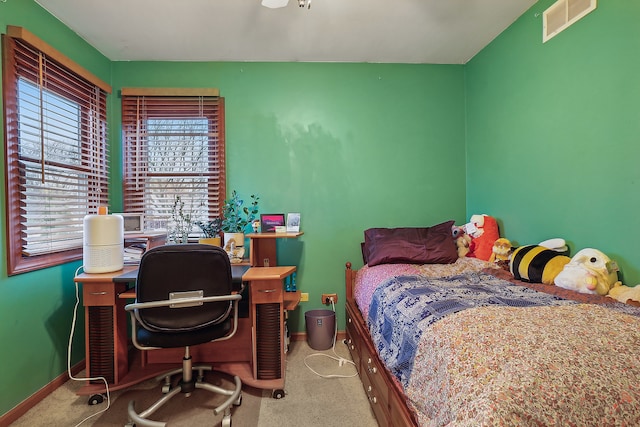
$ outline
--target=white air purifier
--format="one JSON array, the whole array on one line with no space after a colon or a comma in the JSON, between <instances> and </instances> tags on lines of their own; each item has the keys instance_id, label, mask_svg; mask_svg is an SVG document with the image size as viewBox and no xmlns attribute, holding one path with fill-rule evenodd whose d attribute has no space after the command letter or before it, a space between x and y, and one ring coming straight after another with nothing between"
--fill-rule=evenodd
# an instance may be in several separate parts
<instances>
[{"instance_id":1,"label":"white air purifier","mask_svg":"<svg viewBox=\"0 0 640 427\"><path fill-rule=\"evenodd\" d=\"M116 271L123 269L124 263L124 224L122 216L116 215L111 215L102 214L98 215L88 215L84 217L83 226L83 268L85 273L104 273Z\"/></svg>"}]
</instances>

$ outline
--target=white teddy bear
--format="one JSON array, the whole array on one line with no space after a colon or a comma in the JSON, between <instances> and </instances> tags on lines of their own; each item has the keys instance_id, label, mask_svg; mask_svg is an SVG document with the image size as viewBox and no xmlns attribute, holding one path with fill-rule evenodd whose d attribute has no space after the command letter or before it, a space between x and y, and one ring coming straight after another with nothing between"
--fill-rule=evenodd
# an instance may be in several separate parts
<instances>
[{"instance_id":1,"label":"white teddy bear","mask_svg":"<svg viewBox=\"0 0 640 427\"><path fill-rule=\"evenodd\" d=\"M591 248L587 248L581 250L574 255L571 260L555 278L555 285L567 289L574 290L581 293L606 295L618 280L617 274L618 268L615 262L599 250Z\"/></svg>"}]
</instances>

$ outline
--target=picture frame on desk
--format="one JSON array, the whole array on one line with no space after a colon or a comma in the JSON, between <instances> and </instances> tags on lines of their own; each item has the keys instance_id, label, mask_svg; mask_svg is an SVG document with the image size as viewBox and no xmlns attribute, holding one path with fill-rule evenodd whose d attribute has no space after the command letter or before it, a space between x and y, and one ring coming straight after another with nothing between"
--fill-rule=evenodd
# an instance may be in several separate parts
<instances>
[{"instance_id":1,"label":"picture frame on desk","mask_svg":"<svg viewBox=\"0 0 640 427\"><path fill-rule=\"evenodd\" d=\"M280 227L285 226L285 214L261 214L260 216L261 232L266 233L276 233L276 227Z\"/></svg>"},{"instance_id":2,"label":"picture frame on desk","mask_svg":"<svg viewBox=\"0 0 640 427\"><path fill-rule=\"evenodd\" d=\"M300 213L288 213L287 215L286 232L291 232L296 233L300 231L300 221L301 217Z\"/></svg>"}]
</instances>

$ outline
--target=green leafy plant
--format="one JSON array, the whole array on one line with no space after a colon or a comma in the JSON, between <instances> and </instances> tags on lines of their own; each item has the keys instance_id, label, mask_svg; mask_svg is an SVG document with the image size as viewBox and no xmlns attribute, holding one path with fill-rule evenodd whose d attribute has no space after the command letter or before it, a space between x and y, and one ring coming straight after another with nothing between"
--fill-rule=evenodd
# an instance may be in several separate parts
<instances>
[{"instance_id":1,"label":"green leafy plant","mask_svg":"<svg viewBox=\"0 0 640 427\"><path fill-rule=\"evenodd\" d=\"M229 233L243 233L246 227L255 219L258 212L258 203L259 197L255 195L251 195L251 202L248 206L244 206L244 200L241 199L235 190L231 193L231 197L224 202L223 209L222 231Z\"/></svg>"},{"instance_id":2,"label":"green leafy plant","mask_svg":"<svg viewBox=\"0 0 640 427\"><path fill-rule=\"evenodd\" d=\"M209 238L218 237L222 229L222 218L217 217L207 221L199 221L195 223L202 231L205 237Z\"/></svg>"}]
</instances>

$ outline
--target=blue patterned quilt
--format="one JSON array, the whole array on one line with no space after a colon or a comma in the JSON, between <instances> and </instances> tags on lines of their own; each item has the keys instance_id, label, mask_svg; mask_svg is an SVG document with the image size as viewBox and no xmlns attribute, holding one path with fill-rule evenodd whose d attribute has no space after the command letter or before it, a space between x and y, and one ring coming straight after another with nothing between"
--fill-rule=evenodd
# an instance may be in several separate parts
<instances>
[{"instance_id":1,"label":"blue patterned quilt","mask_svg":"<svg viewBox=\"0 0 640 427\"><path fill-rule=\"evenodd\" d=\"M369 309L368 324L373 341L381 358L391 372L406 389L411 376L414 358L418 344L422 335L431 325L447 316L460 311L476 307L491 306L505 306L518 307L564 305L577 304L577 302L565 299L511 283L482 272L475 272L442 278L426 278L422 276L401 276L392 278L377 288L373 296Z\"/></svg>"}]
</instances>

